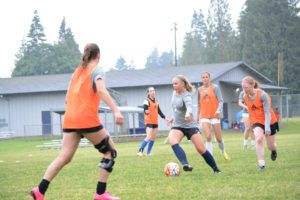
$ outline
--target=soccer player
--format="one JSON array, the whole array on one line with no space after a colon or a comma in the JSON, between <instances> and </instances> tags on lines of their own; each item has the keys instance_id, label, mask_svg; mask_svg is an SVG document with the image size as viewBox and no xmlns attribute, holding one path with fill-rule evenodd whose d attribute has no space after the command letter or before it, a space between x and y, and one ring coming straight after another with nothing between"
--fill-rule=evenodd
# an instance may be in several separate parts
<instances>
[{"instance_id":1,"label":"soccer player","mask_svg":"<svg viewBox=\"0 0 300 200\"><path fill-rule=\"evenodd\" d=\"M251 149L255 149L255 138L252 128L251 130L251 126L249 116L248 108L245 104L244 100L243 100L244 95L244 91L242 91L239 96L239 103L238 101L239 106L243 108L242 114L242 118L245 126L244 133L244 140L243 149L246 150L247 148L249 134L251 131Z\"/></svg>"},{"instance_id":2,"label":"soccer player","mask_svg":"<svg viewBox=\"0 0 300 200\"><path fill-rule=\"evenodd\" d=\"M146 128L147 137L144 139L137 154L137 156L141 156L143 155L143 151L147 144L149 141L149 143L146 155L152 155L151 150L154 144L158 130L158 114L162 118L166 120L168 120L162 112L160 108L156 98L155 97L155 91L153 87L149 87L147 90L147 97L144 102L144 117Z\"/></svg>"},{"instance_id":3,"label":"soccer player","mask_svg":"<svg viewBox=\"0 0 300 200\"><path fill-rule=\"evenodd\" d=\"M59 155L49 166L45 173L43 178L38 187L34 188L29 194L36 200L43 200L44 196L49 184L62 168L71 161L82 137L86 137L94 146L99 152L103 153L103 157L100 162L99 167L99 173L98 182L93 200L118 200L119 198L111 196L106 190L106 185L110 172L113 170L114 160L117 154L113 142L100 122L98 115L98 110L101 99L109 106L114 114L115 119L115 123L121 125L123 122L123 117L114 103L110 95L105 86L104 79L105 74L102 67L97 66L100 58L100 48L95 44L91 43L86 45L81 60L81 65L77 67L72 77L66 97L66 108L63 125L63 142L61 151Z\"/></svg>"},{"instance_id":4,"label":"soccer player","mask_svg":"<svg viewBox=\"0 0 300 200\"><path fill-rule=\"evenodd\" d=\"M259 171L264 171L265 167L264 152L263 138L266 137L267 146L271 152L271 160L275 161L277 157L276 145L275 140L275 135L279 128L276 117L271 106L271 99L269 95L264 91L259 88L259 85L252 77L248 76L242 80L242 87L245 93L244 96L244 100L248 108L251 124L252 125L256 141L256 152L258 159Z\"/></svg>"},{"instance_id":5,"label":"soccer player","mask_svg":"<svg viewBox=\"0 0 300 200\"><path fill-rule=\"evenodd\" d=\"M222 139L221 130L220 118L220 114L223 108L223 100L221 92L218 86L210 83L210 72L204 72L200 75L204 86L199 87L198 94L198 111L196 120L198 124L200 120L204 131L206 139L206 147L209 152L213 155L213 147L211 133L211 125L212 125L219 148L223 156L226 161L230 161L230 157L228 155L225 150L224 143Z\"/></svg>"},{"instance_id":6,"label":"soccer player","mask_svg":"<svg viewBox=\"0 0 300 200\"><path fill-rule=\"evenodd\" d=\"M208 165L213 169L214 173L221 173L217 166L213 157L210 153L206 148L204 144L195 120L192 113L192 98L191 94L194 93L194 88L189 82L183 75L178 75L174 77L172 82L174 90L171 102L172 107L173 111L173 117L168 121L168 125L172 125L171 130L168 137L169 138L169 142L176 156L183 166L183 171L192 171L193 167L188 163L186 155L184 151L179 144L185 135L187 139L192 141L196 149L202 156Z\"/></svg>"}]
</instances>

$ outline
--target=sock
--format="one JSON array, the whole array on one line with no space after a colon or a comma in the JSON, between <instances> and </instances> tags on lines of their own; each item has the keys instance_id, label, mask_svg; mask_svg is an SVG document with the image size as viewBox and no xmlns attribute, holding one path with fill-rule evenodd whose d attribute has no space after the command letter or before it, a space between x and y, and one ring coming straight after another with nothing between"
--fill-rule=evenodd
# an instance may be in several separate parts
<instances>
[{"instance_id":1,"label":"sock","mask_svg":"<svg viewBox=\"0 0 300 200\"><path fill-rule=\"evenodd\" d=\"M248 140L244 140L244 146L247 146Z\"/></svg>"},{"instance_id":2,"label":"sock","mask_svg":"<svg viewBox=\"0 0 300 200\"><path fill-rule=\"evenodd\" d=\"M44 179L43 178L39 185L39 187L38 185L40 193L42 193L44 195L47 190L50 183L48 180Z\"/></svg>"},{"instance_id":3,"label":"sock","mask_svg":"<svg viewBox=\"0 0 300 200\"><path fill-rule=\"evenodd\" d=\"M175 154L178 159L182 164L182 165L187 164L188 164L188 163L185 152L184 151L179 145L180 144L176 144L172 146L172 148Z\"/></svg>"},{"instance_id":4,"label":"sock","mask_svg":"<svg viewBox=\"0 0 300 200\"><path fill-rule=\"evenodd\" d=\"M218 142L219 149L220 149L223 154L225 151L224 145L224 141L222 139L222 142Z\"/></svg>"},{"instance_id":5,"label":"sock","mask_svg":"<svg viewBox=\"0 0 300 200\"><path fill-rule=\"evenodd\" d=\"M255 140L251 140L251 145L254 146L255 144Z\"/></svg>"},{"instance_id":6,"label":"sock","mask_svg":"<svg viewBox=\"0 0 300 200\"><path fill-rule=\"evenodd\" d=\"M148 156L151 152L151 150L154 144L154 141L152 140L150 140L148 145L147 154Z\"/></svg>"},{"instance_id":7,"label":"sock","mask_svg":"<svg viewBox=\"0 0 300 200\"><path fill-rule=\"evenodd\" d=\"M219 170L212 155L211 155L209 151L207 151L203 154L202 155L208 165L215 171Z\"/></svg>"},{"instance_id":8,"label":"sock","mask_svg":"<svg viewBox=\"0 0 300 200\"><path fill-rule=\"evenodd\" d=\"M265 166L265 160L258 160L258 163L260 167L263 166Z\"/></svg>"},{"instance_id":9,"label":"sock","mask_svg":"<svg viewBox=\"0 0 300 200\"><path fill-rule=\"evenodd\" d=\"M209 151L212 156L213 154L213 147L212 142L206 142L206 147L208 151Z\"/></svg>"},{"instance_id":10,"label":"sock","mask_svg":"<svg viewBox=\"0 0 300 200\"><path fill-rule=\"evenodd\" d=\"M139 151L142 152L143 152L144 149L148 142L144 140L141 145Z\"/></svg>"},{"instance_id":11,"label":"sock","mask_svg":"<svg viewBox=\"0 0 300 200\"><path fill-rule=\"evenodd\" d=\"M103 182L98 182L96 192L98 195L101 195L105 192L107 183Z\"/></svg>"}]
</instances>

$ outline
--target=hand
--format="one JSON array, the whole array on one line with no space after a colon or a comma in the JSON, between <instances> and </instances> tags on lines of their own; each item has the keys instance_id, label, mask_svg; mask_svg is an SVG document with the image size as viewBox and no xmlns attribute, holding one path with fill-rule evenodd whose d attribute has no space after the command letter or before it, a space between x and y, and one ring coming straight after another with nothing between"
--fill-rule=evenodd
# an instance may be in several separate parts
<instances>
[{"instance_id":1,"label":"hand","mask_svg":"<svg viewBox=\"0 0 300 200\"><path fill-rule=\"evenodd\" d=\"M169 120L167 120L167 126L168 126L172 125L174 119L172 118Z\"/></svg>"},{"instance_id":2,"label":"hand","mask_svg":"<svg viewBox=\"0 0 300 200\"><path fill-rule=\"evenodd\" d=\"M200 119L198 115L196 119L197 124L199 124Z\"/></svg>"},{"instance_id":3,"label":"hand","mask_svg":"<svg viewBox=\"0 0 300 200\"><path fill-rule=\"evenodd\" d=\"M122 125L124 120L124 119L121 113L119 112L115 112L117 113L114 113L115 120L115 124L120 125Z\"/></svg>"},{"instance_id":4,"label":"hand","mask_svg":"<svg viewBox=\"0 0 300 200\"><path fill-rule=\"evenodd\" d=\"M214 115L216 118L219 117L220 113L216 112Z\"/></svg>"},{"instance_id":5,"label":"hand","mask_svg":"<svg viewBox=\"0 0 300 200\"><path fill-rule=\"evenodd\" d=\"M191 115L188 111L185 116L185 120L189 122L191 121Z\"/></svg>"},{"instance_id":6,"label":"hand","mask_svg":"<svg viewBox=\"0 0 300 200\"><path fill-rule=\"evenodd\" d=\"M266 136L270 136L271 134L271 132L270 131L266 131L265 134Z\"/></svg>"},{"instance_id":7,"label":"hand","mask_svg":"<svg viewBox=\"0 0 300 200\"><path fill-rule=\"evenodd\" d=\"M145 110L145 114L149 114L149 110Z\"/></svg>"}]
</instances>

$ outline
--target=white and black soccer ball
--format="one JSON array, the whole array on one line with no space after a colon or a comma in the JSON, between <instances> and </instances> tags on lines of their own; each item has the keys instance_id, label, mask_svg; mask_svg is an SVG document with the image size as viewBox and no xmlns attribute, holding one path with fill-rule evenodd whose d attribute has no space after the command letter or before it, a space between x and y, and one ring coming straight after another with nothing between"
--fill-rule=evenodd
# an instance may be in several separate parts
<instances>
[{"instance_id":1,"label":"white and black soccer ball","mask_svg":"<svg viewBox=\"0 0 300 200\"><path fill-rule=\"evenodd\" d=\"M180 174L180 168L178 164L174 162L169 162L171 163L166 164L164 168L164 171L165 175L169 177L170 176L179 176Z\"/></svg>"}]
</instances>

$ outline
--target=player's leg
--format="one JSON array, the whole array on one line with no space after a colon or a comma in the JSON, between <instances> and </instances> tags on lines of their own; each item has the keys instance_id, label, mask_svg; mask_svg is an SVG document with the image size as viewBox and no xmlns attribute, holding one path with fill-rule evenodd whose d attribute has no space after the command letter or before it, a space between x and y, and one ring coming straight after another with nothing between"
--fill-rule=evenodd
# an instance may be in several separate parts
<instances>
[{"instance_id":1,"label":"player's leg","mask_svg":"<svg viewBox=\"0 0 300 200\"><path fill-rule=\"evenodd\" d=\"M43 179L40 183L38 187L34 188L31 192L31 195L34 199L39 200L43 200L45 192L47 191L49 185L52 180L59 172L62 168L72 160L74 153L75 153L81 138L76 132L71 132L67 133L64 133L63 138L62 147L61 151L59 155L48 167L44 175Z\"/></svg>"},{"instance_id":2,"label":"player's leg","mask_svg":"<svg viewBox=\"0 0 300 200\"><path fill-rule=\"evenodd\" d=\"M217 166L213 157L210 153L211 152L207 151L201 136L200 133L197 133L193 135L192 134L191 138L190 138L194 145L196 149L202 156L208 165L212 168L215 173L220 173L220 171Z\"/></svg>"},{"instance_id":3,"label":"player's leg","mask_svg":"<svg viewBox=\"0 0 300 200\"><path fill-rule=\"evenodd\" d=\"M152 128L151 132L150 133L150 138L148 146L147 153L146 155L151 155L151 150L154 144L154 142L156 138L158 130L158 128Z\"/></svg>"},{"instance_id":4,"label":"player's leg","mask_svg":"<svg viewBox=\"0 0 300 200\"><path fill-rule=\"evenodd\" d=\"M137 154L137 156L142 156L143 154L144 149L150 140L151 136L152 128L146 126L146 135L147 133L146 137L142 142L140 146L139 150Z\"/></svg>"},{"instance_id":5,"label":"player's leg","mask_svg":"<svg viewBox=\"0 0 300 200\"><path fill-rule=\"evenodd\" d=\"M214 130L215 135L218 145L219 148L223 156L226 161L230 161L230 157L228 155L225 150L224 142L222 138L221 131L221 127L220 120L218 118L214 118L213 120L212 118L212 126Z\"/></svg>"},{"instance_id":6,"label":"player's leg","mask_svg":"<svg viewBox=\"0 0 300 200\"><path fill-rule=\"evenodd\" d=\"M212 156L213 154L213 147L211 139L212 139L211 137L211 133L210 126L211 128L210 120L208 119L201 119L201 122L203 130L205 135L206 141L206 146L207 150L211 153Z\"/></svg>"},{"instance_id":7,"label":"player's leg","mask_svg":"<svg viewBox=\"0 0 300 200\"><path fill-rule=\"evenodd\" d=\"M263 171L265 167L264 152L263 138L264 136L264 129L261 127L260 127L256 126L258 127L254 127L254 132L256 143L256 153L258 158L259 170L262 171Z\"/></svg>"},{"instance_id":8,"label":"player's leg","mask_svg":"<svg viewBox=\"0 0 300 200\"><path fill-rule=\"evenodd\" d=\"M114 144L112 140L107 134L106 130L103 127L100 131L92 133L84 134L84 135L95 147L99 152L103 153L103 157L100 161L99 168L99 174L97 188L94 197L95 200L102 199L120 199L117 197L113 197L106 191L107 181L110 173L112 172L114 163L114 159L117 155Z\"/></svg>"},{"instance_id":9,"label":"player's leg","mask_svg":"<svg viewBox=\"0 0 300 200\"><path fill-rule=\"evenodd\" d=\"M189 164L187 160L186 155L184 151L180 146L179 144L184 136L183 132L180 130L175 129L171 129L170 133L169 134L169 142L173 150L173 151L177 158L181 163L184 167L184 170L187 171L191 171L192 169L192 168Z\"/></svg>"},{"instance_id":10,"label":"player's leg","mask_svg":"<svg viewBox=\"0 0 300 200\"><path fill-rule=\"evenodd\" d=\"M271 152L271 160L275 161L277 157L276 145L275 140L275 135L270 135L272 136L266 136L266 140L267 146Z\"/></svg>"},{"instance_id":11,"label":"player's leg","mask_svg":"<svg viewBox=\"0 0 300 200\"><path fill-rule=\"evenodd\" d=\"M249 118L250 117L248 117L243 114L243 117L242 117L244 124L245 128L244 133L244 142L243 149L246 150L247 148L248 139L250 131L250 125L249 120L250 122Z\"/></svg>"}]
</instances>

